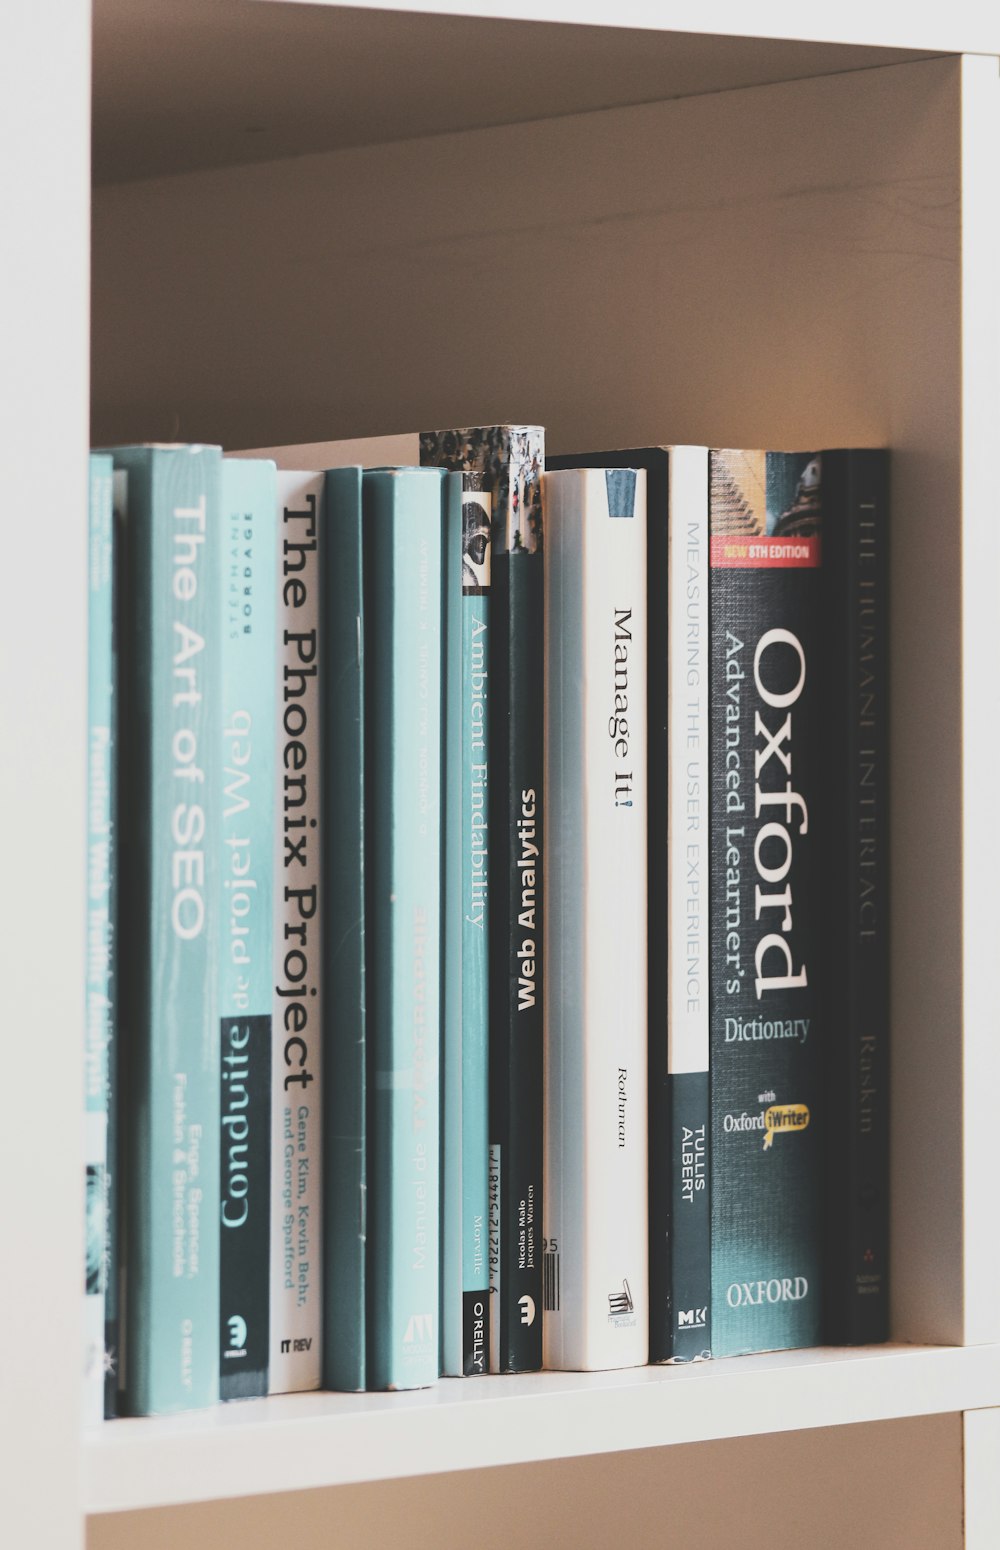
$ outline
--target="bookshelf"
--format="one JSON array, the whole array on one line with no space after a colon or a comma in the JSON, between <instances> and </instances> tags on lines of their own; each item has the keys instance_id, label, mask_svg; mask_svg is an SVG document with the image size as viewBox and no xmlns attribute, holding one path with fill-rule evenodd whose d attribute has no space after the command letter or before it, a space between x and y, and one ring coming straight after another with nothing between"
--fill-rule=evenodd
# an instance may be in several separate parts
<instances>
[{"instance_id":1,"label":"bookshelf","mask_svg":"<svg viewBox=\"0 0 1000 1550\"><path fill-rule=\"evenodd\" d=\"M3 906L4 1046L31 1099L7 1105L0 1157L9 1192L5 1231L19 1267L0 1295L10 1340L0 1390L0 1538L78 1550L88 1514L333 1488L509 1465L526 1478L532 1462L749 1440L777 1465L780 1435L870 1423L901 1439L914 1416L965 1417L966 1545L981 1550L1000 1539L994 1472L1000 1407L1000 1245L993 1198L1000 1049L994 1030L992 892L999 857L988 817L996 757L994 620L1000 539L991 511L1000 391L1000 218L1000 20L970 0L935 9L852 2L813 10L762 0L747 39L744 7L715 5L710 35L695 0L437 1L433 11L250 0L94 0L94 179L90 195L89 7L81 0L18 1L0 23L0 105L8 239L0 247L8 509L0 636L8 877ZM82 964L84 525L88 401L95 439L199 437L245 447L520 415L547 424L551 449L672 439L757 445L887 442L894 448L894 699L893 1346L885 1351L794 1353L684 1370L447 1384L431 1395L290 1398L164 1421L117 1423L81 1442L75 1422L80 1220L77 1155ZM448 307L474 324L475 350L447 328ZM91 218L93 379L87 371Z\"/></svg>"}]
</instances>

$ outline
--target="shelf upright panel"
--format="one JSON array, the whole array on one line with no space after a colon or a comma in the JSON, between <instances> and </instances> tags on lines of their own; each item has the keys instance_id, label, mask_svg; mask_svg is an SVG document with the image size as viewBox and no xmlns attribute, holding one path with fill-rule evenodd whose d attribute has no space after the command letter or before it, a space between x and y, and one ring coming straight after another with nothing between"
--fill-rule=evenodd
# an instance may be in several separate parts
<instances>
[{"instance_id":1,"label":"shelf upright panel","mask_svg":"<svg viewBox=\"0 0 1000 1550\"><path fill-rule=\"evenodd\" d=\"M4 1190L0 1318L6 1336L0 1389L0 1543L71 1550L83 1543L78 1482L81 1468L83 1223L82 1107L85 865L87 419L88 363L90 5L84 0L48 0L5 7L0 65L0 160L4 193L0 272L4 478L3 564L0 568L0 811L4 816L4 885L0 899L0 965L3 985L0 1036L6 1094L0 1136L0 1169Z\"/></svg>"},{"instance_id":2,"label":"shelf upright panel","mask_svg":"<svg viewBox=\"0 0 1000 1550\"><path fill-rule=\"evenodd\" d=\"M990 816L1000 762L1000 645L995 627L1000 591L1000 532L995 499L997 427L1000 423L1000 170L1000 61L995 57L965 57L962 62L961 148L962 246L962 665L963 829L960 862L962 870L964 1105L961 1147L964 1173L963 1210L964 1342L974 1344L1000 1339L1000 1221L997 1214L996 1181L1000 1165L997 1112L1000 1089L1000 1040L997 1035L997 889L1000 876L1000 837Z\"/></svg>"}]
</instances>

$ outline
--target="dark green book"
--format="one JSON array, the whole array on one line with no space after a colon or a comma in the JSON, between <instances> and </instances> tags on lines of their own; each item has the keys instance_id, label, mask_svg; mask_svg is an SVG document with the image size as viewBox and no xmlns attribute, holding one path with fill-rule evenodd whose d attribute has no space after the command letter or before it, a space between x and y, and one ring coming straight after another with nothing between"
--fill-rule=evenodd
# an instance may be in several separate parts
<instances>
[{"instance_id":1,"label":"dark green book","mask_svg":"<svg viewBox=\"0 0 1000 1550\"><path fill-rule=\"evenodd\" d=\"M820 764L823 653L821 539L824 504L818 455L713 450L710 454L710 985L712 1242L712 1351L715 1356L817 1344L821 1338L824 1241L823 1089L830 1023L822 986L821 837L827 822Z\"/></svg>"},{"instance_id":2,"label":"dark green book","mask_svg":"<svg viewBox=\"0 0 1000 1550\"><path fill-rule=\"evenodd\" d=\"M823 881L824 939L829 965L825 998L833 1036L828 1044L829 1219L825 1338L836 1343L865 1344L888 1338L889 1266L889 768L888 764L889 454L880 450L839 450L822 453L824 630L823 802L829 815Z\"/></svg>"},{"instance_id":3,"label":"dark green book","mask_svg":"<svg viewBox=\"0 0 1000 1550\"><path fill-rule=\"evenodd\" d=\"M120 1052L127 1098L123 1179L126 1196L125 1409L134 1416L213 1404L219 1395L219 1023L218 1018L221 701L219 592L221 553L219 448L196 446L115 448L114 465L128 472L128 506L123 528L122 558L119 875L121 919L129 937L120 958Z\"/></svg>"},{"instance_id":4,"label":"dark green book","mask_svg":"<svg viewBox=\"0 0 1000 1550\"><path fill-rule=\"evenodd\" d=\"M365 679L362 507L362 469L350 466L325 473L323 541L320 548L320 609L323 620L321 729L323 762L323 960L330 991L324 1002L324 1067L330 1075L324 1087L324 1386L358 1392L366 1389L367 1078L366 966Z\"/></svg>"}]
</instances>

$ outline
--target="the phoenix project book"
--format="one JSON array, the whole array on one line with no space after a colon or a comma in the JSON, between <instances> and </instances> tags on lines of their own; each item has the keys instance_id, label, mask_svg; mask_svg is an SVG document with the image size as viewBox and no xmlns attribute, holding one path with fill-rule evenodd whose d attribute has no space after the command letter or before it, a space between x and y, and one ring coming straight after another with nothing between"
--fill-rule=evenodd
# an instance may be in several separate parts
<instances>
[{"instance_id":1,"label":"the phoenix project book","mask_svg":"<svg viewBox=\"0 0 1000 1550\"><path fill-rule=\"evenodd\" d=\"M120 962L120 1045L129 1097L126 1130L127 1247L125 1407L131 1415L165 1412L214 1403L219 1394L219 1033L217 980L220 957L219 879L221 786L220 451L203 445L116 448L114 465L128 473L128 505L122 545L119 877L121 918L129 922L130 945Z\"/></svg>"},{"instance_id":2,"label":"the phoenix project book","mask_svg":"<svg viewBox=\"0 0 1000 1550\"><path fill-rule=\"evenodd\" d=\"M546 475L546 798L549 856L545 887L545 1050L546 1054L544 1358L547 1368L587 1370L645 1364L648 1355L647 1026L646 474L643 469L573 469Z\"/></svg>"},{"instance_id":3,"label":"the phoenix project book","mask_svg":"<svg viewBox=\"0 0 1000 1550\"><path fill-rule=\"evenodd\" d=\"M269 1386L271 1187L271 1057L275 823L275 680L278 543L275 468L272 462L224 460L222 470L222 583L220 599L222 670L221 767L222 812L220 902L222 946L220 965L220 1397L227 1400L266 1394Z\"/></svg>"},{"instance_id":4,"label":"the phoenix project book","mask_svg":"<svg viewBox=\"0 0 1000 1550\"><path fill-rule=\"evenodd\" d=\"M273 1005L272 1017L271 1176L272 1203L269 1392L280 1393L319 1387L321 1374L322 1306L322 1204L323 1004L326 982L322 969L321 826L320 554L324 481L321 473L282 469L277 476L277 629L276 700Z\"/></svg>"}]
</instances>

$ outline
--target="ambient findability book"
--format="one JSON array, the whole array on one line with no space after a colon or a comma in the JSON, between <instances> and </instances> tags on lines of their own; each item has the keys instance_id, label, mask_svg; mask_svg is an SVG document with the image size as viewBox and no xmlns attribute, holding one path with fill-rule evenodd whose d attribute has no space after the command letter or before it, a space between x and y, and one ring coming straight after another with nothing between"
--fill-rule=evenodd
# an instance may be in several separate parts
<instances>
[{"instance_id":1,"label":"ambient findability book","mask_svg":"<svg viewBox=\"0 0 1000 1550\"><path fill-rule=\"evenodd\" d=\"M363 543L362 468L331 469L325 476L323 545L320 554L322 634L322 749L324 770L322 817L324 898L323 959L328 984L336 990L324 1002L324 1065L335 1077L324 1083L324 1271L323 1382L327 1388L361 1392L367 1387L366 1336L367 1143L366 878L365 770L366 766L365 691L366 675Z\"/></svg>"},{"instance_id":2,"label":"ambient findability book","mask_svg":"<svg viewBox=\"0 0 1000 1550\"><path fill-rule=\"evenodd\" d=\"M827 822L820 768L823 493L821 463L815 454L713 450L710 454L711 830L712 1351L717 1356L819 1343L821 1333L824 1187L823 1086L828 1022L821 981L821 835Z\"/></svg>"},{"instance_id":3,"label":"ambient findability book","mask_svg":"<svg viewBox=\"0 0 1000 1550\"><path fill-rule=\"evenodd\" d=\"M225 1400L267 1394L270 1335L271 1135L271 1042L273 993L275 709L277 522L275 468L273 462L224 460L221 477L223 548L220 624L222 647L221 786L222 790L220 1022L220 1397Z\"/></svg>"},{"instance_id":4,"label":"ambient findability book","mask_svg":"<svg viewBox=\"0 0 1000 1550\"><path fill-rule=\"evenodd\" d=\"M421 434L421 463L485 473L493 504L490 617L490 771L488 791L490 846L490 1009L489 1026L491 1371L537 1371L542 1359L543 1031L543 662L544 656L543 533L541 477L544 466L544 431L539 427L505 425Z\"/></svg>"},{"instance_id":5,"label":"ambient findability book","mask_svg":"<svg viewBox=\"0 0 1000 1550\"><path fill-rule=\"evenodd\" d=\"M643 469L611 468L548 472L542 481L546 515L546 804L549 854L545 886L545 1240L544 1363L548 1368L592 1370L645 1364L648 1356L647 1027L646 475Z\"/></svg>"},{"instance_id":6,"label":"ambient findability book","mask_svg":"<svg viewBox=\"0 0 1000 1550\"><path fill-rule=\"evenodd\" d=\"M450 480L445 522L445 616L444 917L444 1009L442 1039L442 1373L453 1376L485 1374L490 1366L488 1107L489 927L488 719L491 498L483 471L467 471Z\"/></svg>"},{"instance_id":7,"label":"ambient findability book","mask_svg":"<svg viewBox=\"0 0 1000 1550\"><path fill-rule=\"evenodd\" d=\"M548 468L604 467L645 469L647 481L648 737L648 1017L650 1290L649 1359L653 1362L698 1360L711 1355L711 1244L709 1150L708 825L708 453L705 447L656 446L551 457Z\"/></svg>"},{"instance_id":8,"label":"ambient findability book","mask_svg":"<svg viewBox=\"0 0 1000 1550\"><path fill-rule=\"evenodd\" d=\"M888 707L889 459L886 451L854 449L822 452L824 616L823 800L830 815L823 873L824 940L829 970L825 994L832 1033L828 1049L829 1221L825 1339L840 1343L872 1343L888 1338L889 1260L889 824Z\"/></svg>"},{"instance_id":9,"label":"ambient findability book","mask_svg":"<svg viewBox=\"0 0 1000 1550\"><path fill-rule=\"evenodd\" d=\"M371 1099L368 1141L368 1388L407 1389L435 1383L439 1368L439 1222L441 958L442 571L445 474L439 470L410 468L365 471L363 486L366 696L366 804L379 821L366 824L367 1029Z\"/></svg>"},{"instance_id":10,"label":"ambient findability book","mask_svg":"<svg viewBox=\"0 0 1000 1550\"><path fill-rule=\"evenodd\" d=\"M117 1332L108 1316L113 1261L109 1183L114 1161L109 1151L109 1113L114 1091L111 1067L115 1054L116 985L115 877L116 659L114 632L114 554L113 460L109 454L91 454L89 468L88 580L88 767L87 952L84 1072L85 1180L84 1419L91 1424L115 1413Z\"/></svg>"},{"instance_id":11,"label":"ambient findability book","mask_svg":"<svg viewBox=\"0 0 1000 1550\"><path fill-rule=\"evenodd\" d=\"M280 1393L318 1388L322 1373L322 1194L323 1016L321 819L320 554L324 481L321 473L282 469L277 476L277 661L276 665L275 852L271 1131L271 1180L272 1202L269 1392Z\"/></svg>"},{"instance_id":12,"label":"ambient findability book","mask_svg":"<svg viewBox=\"0 0 1000 1550\"><path fill-rule=\"evenodd\" d=\"M125 1409L133 1416L214 1404L219 1393L219 1030L218 1015L221 702L219 593L222 540L220 517L221 453L205 445L114 448L115 467L128 473L128 504L122 542L119 880L121 918L129 923L129 951L120 955L120 1048L129 1103L123 1115L127 1238Z\"/></svg>"}]
</instances>

